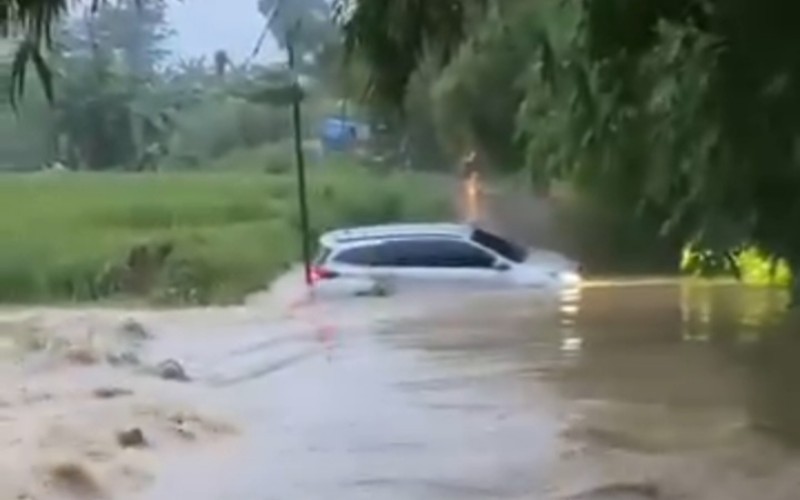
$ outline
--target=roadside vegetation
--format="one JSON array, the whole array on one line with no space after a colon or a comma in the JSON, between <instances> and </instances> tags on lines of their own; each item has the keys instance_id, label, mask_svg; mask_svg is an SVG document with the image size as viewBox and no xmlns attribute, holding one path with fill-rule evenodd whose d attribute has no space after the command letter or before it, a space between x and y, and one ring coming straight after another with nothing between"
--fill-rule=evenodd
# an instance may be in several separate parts
<instances>
[{"instance_id":1,"label":"roadside vegetation","mask_svg":"<svg viewBox=\"0 0 800 500\"><path fill-rule=\"evenodd\" d=\"M676 273L685 247L715 257L698 261L711 265L701 273L710 273L724 260L728 272L745 276L774 263L793 272L793 295L800 305L800 176L798 92L798 32L790 21L800 12L797 1L769 0L765 3L709 0L591 0L587 1L461 0L425 3L423 8L399 8L418 3L404 0L360 1L344 22L349 46L369 63L380 98L399 107L425 100L418 98L420 74L431 84L421 87L432 99L436 119L454 125L443 130L447 144L472 143L500 169L525 172L536 189L546 191L552 182L568 183L581 196L616 214L623 236L633 230L672 250Z\"/></svg>"},{"instance_id":2,"label":"roadside vegetation","mask_svg":"<svg viewBox=\"0 0 800 500\"><path fill-rule=\"evenodd\" d=\"M644 7L617 0L582 2L503 0L453 0L421 3L398 0L288 2L284 0L263 0L257 4L261 15L279 14L268 27L281 48L287 48L288 35L279 26L304 26L293 36L299 75L308 83L301 91L291 82L285 66L231 61L223 49L205 59L176 62L164 48L170 37L163 0L98 1L98 9L83 12L61 0L31 4L12 0L18 19L4 22L21 33L16 60L7 60L6 91L18 98L19 115L12 119L10 107L0 110L0 169L29 170L56 163L74 171L103 171L197 173L207 180L208 172L250 174L250 150L259 149L273 177L285 175L294 165L288 145L293 131L286 105L301 98L309 155L316 155L312 142L321 119L336 112L380 127L387 163L450 173L467 151L476 151L487 176L509 179L533 193L547 196L554 185L567 185L578 201L570 216L582 261L596 256L598 236L604 239L605 268L598 272L682 272L705 276L734 275L750 283L790 285L800 301L799 197L797 85L796 32L788 22L798 10L790 0L769 0L768 7L711 0L656 0ZM341 174L343 193L354 189L359 175ZM375 213L391 213L377 205Z\"/></svg>"},{"instance_id":3,"label":"roadside vegetation","mask_svg":"<svg viewBox=\"0 0 800 500\"><path fill-rule=\"evenodd\" d=\"M0 83L3 87L0 115L0 303L34 303L116 301L180 305L240 302L249 293L266 288L272 279L300 260L300 235L291 113L288 106L298 95L283 65L231 60L223 49L204 58L181 60L166 49L171 35L165 1L121 0L102 4L97 10L70 4L72 15L52 24L53 42L45 52L47 65L23 36L26 24L10 26L8 39L0 38ZM302 94L305 126L301 131L309 169L309 197L314 235L333 227L394 221L427 220L448 217L450 206L444 190L427 175L396 172L389 167L367 168L352 155L322 154L317 135L321 120L335 111L344 91L339 82L342 43L331 38L335 26L324 20L297 45L300 75L310 83ZM10 89L12 75L27 57L29 71ZM41 77L50 87L36 84ZM21 47L14 59L15 42Z\"/></svg>"},{"instance_id":4,"label":"roadside vegetation","mask_svg":"<svg viewBox=\"0 0 800 500\"><path fill-rule=\"evenodd\" d=\"M170 304L233 303L250 293L266 287L270 279L290 268L300 253L295 179L291 173L267 174L253 165L263 165L261 151L255 150L249 156L239 153L233 160L240 163L238 173L145 174L77 173L8 174L0 178L0 202L4 215L0 220L3 243L0 249L0 303L55 302L128 299ZM312 170L310 196L315 234L334 226L408 220L427 220L447 216L449 207L438 186L419 174L384 174L347 164L319 164Z\"/></svg>"}]
</instances>

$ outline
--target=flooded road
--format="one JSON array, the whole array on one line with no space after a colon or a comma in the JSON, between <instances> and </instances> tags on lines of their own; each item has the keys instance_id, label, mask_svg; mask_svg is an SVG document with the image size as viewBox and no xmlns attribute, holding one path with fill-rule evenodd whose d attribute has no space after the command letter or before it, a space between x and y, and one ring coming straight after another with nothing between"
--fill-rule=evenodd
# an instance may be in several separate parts
<instances>
[{"instance_id":1,"label":"flooded road","mask_svg":"<svg viewBox=\"0 0 800 500\"><path fill-rule=\"evenodd\" d=\"M481 297L455 294L446 297L369 299L355 303L310 305L295 312L295 330L276 340L259 334L254 322L252 339L232 357L222 356L214 363L197 360L193 370L204 374L215 401L249 425L245 440L166 463L161 480L141 498L244 499L565 499L608 500L666 499L787 500L799 498L800 455L795 447L800 431L800 393L793 385L800 377L800 335L784 315L785 297L777 290L670 282L594 283L558 298L504 293Z\"/></svg>"},{"instance_id":2,"label":"flooded road","mask_svg":"<svg viewBox=\"0 0 800 500\"><path fill-rule=\"evenodd\" d=\"M589 500L693 499L702 500L797 500L800 487L800 370L800 323L785 314L786 297L781 291L674 281L616 281L590 284L560 295L512 292L470 294L459 292L374 298L298 301L294 298L257 297L245 307L188 311L26 311L3 320L0 372L0 428L5 453L0 459L0 498L175 500L365 499L374 500L478 499ZM164 380L149 368L167 359L179 360L188 381ZM140 429L147 440L134 449L118 445L118 431Z\"/></svg>"}]
</instances>

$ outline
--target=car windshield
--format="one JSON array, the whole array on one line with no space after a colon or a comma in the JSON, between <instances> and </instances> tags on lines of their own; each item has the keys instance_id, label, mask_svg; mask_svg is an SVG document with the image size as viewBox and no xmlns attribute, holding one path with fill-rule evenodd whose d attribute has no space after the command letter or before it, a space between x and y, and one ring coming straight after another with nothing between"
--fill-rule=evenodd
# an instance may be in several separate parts
<instances>
[{"instance_id":1,"label":"car windshield","mask_svg":"<svg viewBox=\"0 0 800 500\"><path fill-rule=\"evenodd\" d=\"M476 229L473 233L472 237L473 241L493 251L507 259L513 262L520 263L524 262L528 256L528 251L523 247L482 229Z\"/></svg>"}]
</instances>

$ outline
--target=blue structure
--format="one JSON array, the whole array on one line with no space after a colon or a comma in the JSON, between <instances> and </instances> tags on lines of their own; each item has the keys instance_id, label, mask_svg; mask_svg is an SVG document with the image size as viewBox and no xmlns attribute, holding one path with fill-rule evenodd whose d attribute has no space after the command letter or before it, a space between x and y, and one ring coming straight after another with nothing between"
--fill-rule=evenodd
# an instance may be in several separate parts
<instances>
[{"instance_id":1,"label":"blue structure","mask_svg":"<svg viewBox=\"0 0 800 500\"><path fill-rule=\"evenodd\" d=\"M355 121L339 118L328 118L322 124L320 137L324 150L331 151L345 152L354 149L359 139L359 130L363 125Z\"/></svg>"}]
</instances>

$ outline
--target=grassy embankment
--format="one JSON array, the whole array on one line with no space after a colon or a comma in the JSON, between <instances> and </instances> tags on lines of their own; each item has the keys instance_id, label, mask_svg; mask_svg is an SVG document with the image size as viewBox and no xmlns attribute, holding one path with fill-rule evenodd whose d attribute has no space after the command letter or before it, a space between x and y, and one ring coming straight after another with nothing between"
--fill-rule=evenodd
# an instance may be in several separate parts
<instances>
[{"instance_id":1,"label":"grassy embankment","mask_svg":"<svg viewBox=\"0 0 800 500\"><path fill-rule=\"evenodd\" d=\"M242 167L238 173L216 173L249 162L260 163L255 153L227 158L204 173L131 175L121 174L11 174L0 177L0 303L65 302L116 299L141 299L161 303L232 303L267 285L268 281L288 268L298 257L296 186L291 172L269 174ZM449 216L449 203L443 191L429 178L412 174L380 174L349 165L317 165L311 173L310 194L315 232L339 225L378 223L387 221L436 219Z\"/></svg>"}]
</instances>

